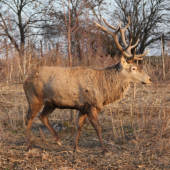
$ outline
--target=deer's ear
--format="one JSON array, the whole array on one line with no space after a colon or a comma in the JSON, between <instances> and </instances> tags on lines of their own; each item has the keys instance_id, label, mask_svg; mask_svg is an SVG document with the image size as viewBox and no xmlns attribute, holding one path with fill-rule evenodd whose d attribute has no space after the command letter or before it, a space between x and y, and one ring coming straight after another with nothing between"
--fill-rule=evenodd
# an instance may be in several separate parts
<instances>
[{"instance_id":1,"label":"deer's ear","mask_svg":"<svg viewBox=\"0 0 170 170\"><path fill-rule=\"evenodd\" d=\"M118 67L120 69L123 67L120 61Z\"/></svg>"},{"instance_id":2,"label":"deer's ear","mask_svg":"<svg viewBox=\"0 0 170 170\"><path fill-rule=\"evenodd\" d=\"M120 62L122 67L126 67L127 65L126 59L123 57L121 57L121 62Z\"/></svg>"}]
</instances>

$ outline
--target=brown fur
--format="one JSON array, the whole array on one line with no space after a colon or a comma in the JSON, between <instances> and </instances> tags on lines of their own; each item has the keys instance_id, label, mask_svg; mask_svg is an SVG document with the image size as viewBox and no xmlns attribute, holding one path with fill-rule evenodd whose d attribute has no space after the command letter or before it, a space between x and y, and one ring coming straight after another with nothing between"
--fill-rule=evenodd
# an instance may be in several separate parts
<instances>
[{"instance_id":1,"label":"brown fur","mask_svg":"<svg viewBox=\"0 0 170 170\"><path fill-rule=\"evenodd\" d=\"M58 144L61 144L60 138L48 121L48 116L53 112L55 108L65 108L76 109L80 111L78 116L77 129L77 133L75 143L75 149L77 148L78 144L79 137L81 129L84 123L85 118L87 117L95 129L98 135L101 145L103 152L106 152L106 149L102 141L101 134L101 129L98 120L97 113L102 109L104 105L115 102L123 98L125 94L129 87L130 82L145 83L150 83L150 77L143 72L137 69L137 67L132 64L127 63L123 57L120 62L115 66L104 69L99 70L88 68L79 67L73 68L49 67L44 66L39 68L34 71L25 79L24 84L24 88L27 99L29 104L29 108L28 113L26 117L26 137L27 147L31 148L30 134L30 130L32 122L34 118L38 113L44 104L44 108L40 116L40 118L42 121L51 132L54 136Z\"/></svg>"}]
</instances>

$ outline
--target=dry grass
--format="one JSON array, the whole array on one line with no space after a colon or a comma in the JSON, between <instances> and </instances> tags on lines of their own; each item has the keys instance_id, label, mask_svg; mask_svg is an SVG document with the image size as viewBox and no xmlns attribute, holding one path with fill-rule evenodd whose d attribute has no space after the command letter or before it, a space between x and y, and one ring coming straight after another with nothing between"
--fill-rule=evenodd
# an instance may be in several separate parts
<instances>
[{"instance_id":1,"label":"dry grass","mask_svg":"<svg viewBox=\"0 0 170 170\"><path fill-rule=\"evenodd\" d=\"M36 49L27 47L21 63L17 53L10 45L7 52L1 53L0 64L0 156L0 169L7 170L18 169L16 170L39 169L45 169L49 170L58 169L65 170L82 169L123 169L131 170L134 169L148 169L152 170L165 169L170 169L170 87L168 82L170 79L170 57L165 57L165 70L166 76L163 80L162 67L162 62L153 62L146 61L144 66L147 73L151 76L154 83L149 86L137 86L135 98L133 98L133 86L124 99L117 103L111 104L105 107L99 115L99 120L102 127L102 135L106 146L109 152L109 155L102 155L101 150L97 136L93 128L87 120L82 130L79 143L81 153L74 153L73 150L76 128L75 117L72 123L69 122L70 116L70 110L60 110L56 109L49 119L54 128L58 131L62 141L62 147L58 146L49 132L37 117L35 118L31 132L33 146L33 150L29 152L26 151L25 142L25 127L24 118L27 112L28 106L22 86L22 82L25 76L34 69L42 65L67 66L68 64L64 47L55 48L50 51L47 50L40 54L40 49ZM95 39L99 50L97 52L90 48L91 44L89 42L89 49L84 51L81 61L76 55L73 55L73 66L90 66L94 68L101 68L115 64L118 60L116 58L106 57L102 51L103 45L99 39ZM162 83L164 79L167 83ZM87 41L90 42L91 38Z\"/></svg>"},{"instance_id":2,"label":"dry grass","mask_svg":"<svg viewBox=\"0 0 170 170\"><path fill-rule=\"evenodd\" d=\"M117 103L106 106L99 115L100 122L102 127L102 135L107 148L109 152L107 156L102 155L98 139L96 134L92 127L87 120L85 125L82 130L79 144L81 153L74 153L73 148L76 129L75 119L71 124L68 121L70 114L70 110L59 110L57 108L50 118L50 121L55 129L61 131L59 132L62 142L62 146L61 147L57 145L49 132L42 124L37 117L35 118L31 133L32 136L33 150L29 152L26 151L25 144L25 129L23 119L27 111L28 105L21 84L11 84L7 86L2 84L0 88L0 165L1 169L63 169L146 169L170 169L170 106L170 86L166 83L162 84L153 84L150 86L137 86L135 99L133 96L133 88L129 88L131 89L124 99Z\"/></svg>"}]
</instances>

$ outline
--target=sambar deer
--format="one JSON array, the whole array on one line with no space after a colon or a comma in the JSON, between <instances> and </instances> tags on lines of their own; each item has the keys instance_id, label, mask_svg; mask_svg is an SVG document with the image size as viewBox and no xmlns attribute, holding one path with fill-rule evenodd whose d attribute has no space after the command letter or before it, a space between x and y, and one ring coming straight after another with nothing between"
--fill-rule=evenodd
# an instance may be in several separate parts
<instances>
[{"instance_id":1,"label":"sambar deer","mask_svg":"<svg viewBox=\"0 0 170 170\"><path fill-rule=\"evenodd\" d=\"M94 128L98 136L103 153L107 151L104 144L102 140L101 132L101 128L99 124L98 117L98 113L102 110L103 106L117 101L123 98L129 87L131 82L135 83L150 84L151 80L149 76L132 63L135 60L142 60L142 57L146 55L148 51L143 54L137 55L134 52L133 56L131 53L131 49L136 47L138 41L135 45L131 46L131 42L127 45L124 34L125 31L129 25L130 19L128 25L122 30L120 25L116 28L112 27L104 20L107 26L115 30L115 32L110 32L107 28L96 23L96 25L104 31L108 33L113 37L117 47L121 51L122 55L121 59L119 63L113 66L103 69L96 69L80 67L69 68L55 67L50 67L46 66L40 67L35 70L30 74L26 78L23 85L25 92L29 105L28 112L25 119L26 121L26 144L28 149L31 149L30 130L33 120L40 110L44 106L39 118L50 131L59 145L61 145L61 141L57 133L50 124L48 120L48 116L57 108L68 109L75 109L79 110L77 122L77 130L74 149L77 150L80 133L82 127L83 127L86 117L87 117ZM117 36L118 32L120 32L122 37L123 42L125 47L123 47L119 44Z\"/></svg>"}]
</instances>

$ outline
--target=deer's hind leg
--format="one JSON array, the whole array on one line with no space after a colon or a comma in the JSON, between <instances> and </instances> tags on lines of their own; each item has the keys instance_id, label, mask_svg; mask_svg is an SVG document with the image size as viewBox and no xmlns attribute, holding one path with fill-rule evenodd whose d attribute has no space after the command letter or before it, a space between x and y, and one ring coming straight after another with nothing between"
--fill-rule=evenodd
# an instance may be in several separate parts
<instances>
[{"instance_id":1,"label":"deer's hind leg","mask_svg":"<svg viewBox=\"0 0 170 170\"><path fill-rule=\"evenodd\" d=\"M61 145L61 141L58 134L57 133L50 124L48 120L49 115L55 110L55 107L49 106L50 105L45 105L39 117L40 119L49 130L51 132L55 139L58 145Z\"/></svg>"},{"instance_id":2,"label":"deer's hind leg","mask_svg":"<svg viewBox=\"0 0 170 170\"><path fill-rule=\"evenodd\" d=\"M78 143L80 135L80 133L85 121L85 119L87 116L87 114L82 113L84 112L79 111L78 117L77 120L77 130L76 134L75 143L74 150L77 151L78 151L77 146L78 148Z\"/></svg>"},{"instance_id":3,"label":"deer's hind leg","mask_svg":"<svg viewBox=\"0 0 170 170\"><path fill-rule=\"evenodd\" d=\"M26 145L27 149L32 149L31 142L30 131L32 124L33 120L36 116L40 110L43 105L42 103L37 100L35 100L37 101L31 104L29 104L29 107L28 112L25 118L26 126Z\"/></svg>"}]
</instances>

